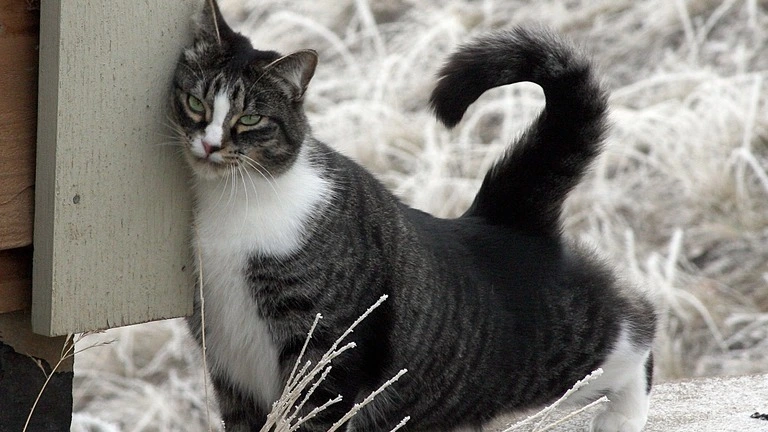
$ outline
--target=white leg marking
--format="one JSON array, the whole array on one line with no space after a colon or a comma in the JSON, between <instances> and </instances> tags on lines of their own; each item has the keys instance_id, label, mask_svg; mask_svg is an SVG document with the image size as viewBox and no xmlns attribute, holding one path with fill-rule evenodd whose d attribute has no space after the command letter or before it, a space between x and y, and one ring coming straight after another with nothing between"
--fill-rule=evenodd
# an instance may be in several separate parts
<instances>
[{"instance_id":1,"label":"white leg marking","mask_svg":"<svg viewBox=\"0 0 768 432\"><path fill-rule=\"evenodd\" d=\"M592 421L590 428L591 432L640 432L647 421L650 397L646 392L646 376L645 365L650 353L649 348L636 348L630 341L630 333L624 325L619 337L612 351L601 366L603 374L578 391L573 397L573 402L581 404L592 401L606 394L609 400L607 410L596 416Z\"/></svg>"}]
</instances>

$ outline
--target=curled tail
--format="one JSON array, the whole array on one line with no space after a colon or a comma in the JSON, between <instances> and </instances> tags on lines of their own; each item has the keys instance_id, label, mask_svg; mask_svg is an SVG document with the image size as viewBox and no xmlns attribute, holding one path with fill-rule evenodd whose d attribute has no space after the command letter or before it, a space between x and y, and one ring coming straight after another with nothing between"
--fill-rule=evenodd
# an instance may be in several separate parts
<instances>
[{"instance_id":1,"label":"curled tail","mask_svg":"<svg viewBox=\"0 0 768 432\"><path fill-rule=\"evenodd\" d=\"M481 37L463 46L451 56L439 73L440 78L431 96L431 103L437 117L448 127L453 127L460 121L468 107L488 89L528 80L542 87L547 104L535 121L507 151L486 175L472 205L464 216L480 216L492 223L506 225L532 234L557 235L560 230L560 216L564 200L579 181L591 162L601 150L606 124L607 97L592 73L589 60L549 33L518 28Z\"/></svg>"}]
</instances>

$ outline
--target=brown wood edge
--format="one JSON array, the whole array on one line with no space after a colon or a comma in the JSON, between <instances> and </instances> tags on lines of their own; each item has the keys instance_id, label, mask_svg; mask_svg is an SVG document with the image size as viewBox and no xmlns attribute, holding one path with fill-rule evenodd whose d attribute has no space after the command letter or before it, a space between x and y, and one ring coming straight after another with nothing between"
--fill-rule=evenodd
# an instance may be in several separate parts
<instances>
[{"instance_id":1,"label":"brown wood edge","mask_svg":"<svg viewBox=\"0 0 768 432\"><path fill-rule=\"evenodd\" d=\"M18 353L44 360L53 368L60 360L68 340L68 336L50 337L42 336L32 332L31 321L31 313L27 310L0 314L0 342L10 346ZM61 361L61 365L57 368L56 372L67 372L73 370L73 357Z\"/></svg>"},{"instance_id":2,"label":"brown wood edge","mask_svg":"<svg viewBox=\"0 0 768 432\"><path fill-rule=\"evenodd\" d=\"M0 251L0 314L29 309L31 305L32 291L31 293L32 281L32 251L31 247Z\"/></svg>"},{"instance_id":3,"label":"brown wood edge","mask_svg":"<svg viewBox=\"0 0 768 432\"><path fill-rule=\"evenodd\" d=\"M40 8L39 2L24 0L0 0L0 94L4 95L0 101L0 120L3 131L2 142L3 152L0 156L0 165L3 180L0 184L0 249L9 249L30 245L33 240L34 193L38 71L39 58Z\"/></svg>"}]
</instances>

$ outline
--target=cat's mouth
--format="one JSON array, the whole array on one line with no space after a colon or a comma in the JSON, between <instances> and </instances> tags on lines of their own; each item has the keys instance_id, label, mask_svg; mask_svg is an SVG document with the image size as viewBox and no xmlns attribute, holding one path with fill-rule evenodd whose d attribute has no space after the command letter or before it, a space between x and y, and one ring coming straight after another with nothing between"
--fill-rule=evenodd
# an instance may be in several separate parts
<instances>
[{"instance_id":1,"label":"cat's mouth","mask_svg":"<svg viewBox=\"0 0 768 432\"><path fill-rule=\"evenodd\" d=\"M222 156L215 153L204 155L198 155L191 151L187 152L187 160L189 164L195 172L205 178L216 178L224 176L231 172L233 166L237 165L236 161L223 158Z\"/></svg>"}]
</instances>

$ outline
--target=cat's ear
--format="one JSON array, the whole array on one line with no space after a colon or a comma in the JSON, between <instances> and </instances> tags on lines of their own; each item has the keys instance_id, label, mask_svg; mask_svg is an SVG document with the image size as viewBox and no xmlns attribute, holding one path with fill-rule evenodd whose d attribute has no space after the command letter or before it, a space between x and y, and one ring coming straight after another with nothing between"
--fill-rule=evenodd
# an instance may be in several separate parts
<instances>
[{"instance_id":1,"label":"cat's ear","mask_svg":"<svg viewBox=\"0 0 768 432\"><path fill-rule=\"evenodd\" d=\"M301 101L309 83L314 74L318 61L318 55L316 51L307 49L295 52L279 58L266 67L270 73L279 77L287 84L287 91L290 98L295 101Z\"/></svg>"},{"instance_id":2,"label":"cat's ear","mask_svg":"<svg viewBox=\"0 0 768 432\"><path fill-rule=\"evenodd\" d=\"M225 21L222 15L216 0L203 0L204 4L202 11L193 18L194 26L194 36L196 40L202 40L220 44L222 39L226 39L231 36L234 32Z\"/></svg>"}]
</instances>

